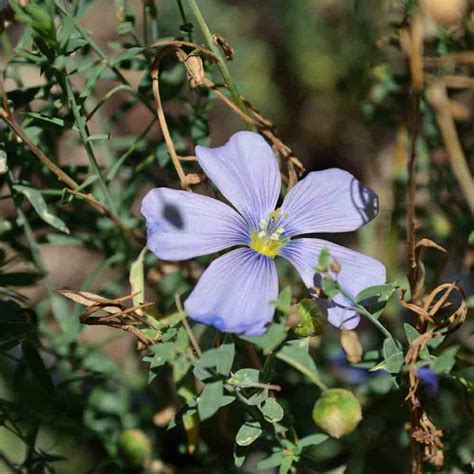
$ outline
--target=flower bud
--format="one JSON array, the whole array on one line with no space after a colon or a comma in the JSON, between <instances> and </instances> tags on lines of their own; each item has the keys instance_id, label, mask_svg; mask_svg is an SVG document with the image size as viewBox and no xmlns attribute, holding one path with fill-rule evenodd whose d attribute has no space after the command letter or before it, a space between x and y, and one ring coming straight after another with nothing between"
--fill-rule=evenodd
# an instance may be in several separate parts
<instances>
[{"instance_id":1,"label":"flower bud","mask_svg":"<svg viewBox=\"0 0 474 474\"><path fill-rule=\"evenodd\" d=\"M423 12L439 25L445 27L454 26L460 23L464 14L466 13L467 7L467 0L421 0L420 3Z\"/></svg>"},{"instance_id":2,"label":"flower bud","mask_svg":"<svg viewBox=\"0 0 474 474\"><path fill-rule=\"evenodd\" d=\"M143 431L136 429L129 429L124 431L120 434L118 442L119 450L130 466L138 467L144 465L150 458L152 451L152 445L150 440Z\"/></svg>"},{"instance_id":3,"label":"flower bud","mask_svg":"<svg viewBox=\"0 0 474 474\"><path fill-rule=\"evenodd\" d=\"M299 320L298 324L294 329L294 333L299 337L304 337L318 335L322 333L323 325L323 318L319 309L315 301L311 299L303 299L297 304L297 309Z\"/></svg>"},{"instance_id":4,"label":"flower bud","mask_svg":"<svg viewBox=\"0 0 474 474\"><path fill-rule=\"evenodd\" d=\"M351 433L362 419L362 414L361 407L358 400L350 391L343 389L331 389L325 393L315 404L312 415L315 423L330 435L336 438L340 438L345 435Z\"/></svg>"}]
</instances>

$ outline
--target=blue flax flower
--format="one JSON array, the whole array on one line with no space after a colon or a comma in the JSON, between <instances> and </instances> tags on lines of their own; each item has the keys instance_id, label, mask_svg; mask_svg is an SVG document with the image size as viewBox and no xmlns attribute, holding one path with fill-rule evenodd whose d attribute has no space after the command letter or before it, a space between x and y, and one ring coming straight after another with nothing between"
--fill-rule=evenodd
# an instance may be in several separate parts
<instances>
[{"instance_id":1,"label":"blue flax flower","mask_svg":"<svg viewBox=\"0 0 474 474\"><path fill-rule=\"evenodd\" d=\"M306 286L312 290L318 287L321 277L315 270L321 250L326 247L341 266L336 279L346 291L354 297L364 288L385 283L385 268L381 263L367 256L321 239L301 236L309 234L354 231L370 220L377 214L377 197L373 191L363 186L349 173L339 169L311 172L288 192L280 208L276 208L280 193L281 179L278 163L269 145L260 135L250 132L238 132L223 146L215 148L196 147L196 157L201 167L222 194L234 207L212 198L194 193L166 188L154 188L145 197L142 204L142 213L147 221L147 246L159 259L177 261L221 251L232 247L236 248L216 259L205 271L183 306L192 319L226 332L249 335L262 335L273 317L275 309L273 302L278 298L278 282L274 258L280 256L290 261L299 273ZM358 325L359 317L351 307L350 300L339 293L330 301L317 297L318 303L332 324L340 328L351 329Z\"/></svg>"},{"instance_id":2,"label":"blue flax flower","mask_svg":"<svg viewBox=\"0 0 474 474\"><path fill-rule=\"evenodd\" d=\"M426 393L432 398L436 397L438 393L439 389L439 378L432 368L428 367L421 367L417 369L417 375L422 385L425 389Z\"/></svg>"}]
</instances>

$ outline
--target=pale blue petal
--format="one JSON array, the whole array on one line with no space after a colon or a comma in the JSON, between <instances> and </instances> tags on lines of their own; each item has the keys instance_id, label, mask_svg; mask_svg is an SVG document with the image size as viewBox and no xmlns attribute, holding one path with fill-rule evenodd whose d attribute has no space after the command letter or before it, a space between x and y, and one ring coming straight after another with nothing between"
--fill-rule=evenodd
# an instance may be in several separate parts
<instances>
[{"instance_id":1,"label":"pale blue petal","mask_svg":"<svg viewBox=\"0 0 474 474\"><path fill-rule=\"evenodd\" d=\"M364 225L376 216L378 209L378 201L377 196L371 189L362 186L360 182L351 174L343 170L334 168L321 171L311 172L288 192L282 205L282 213L289 215L285 225L285 235L292 236L314 233L325 233L353 231Z\"/></svg>"},{"instance_id":2,"label":"pale blue petal","mask_svg":"<svg viewBox=\"0 0 474 474\"><path fill-rule=\"evenodd\" d=\"M356 297L360 291L371 286L384 284L386 280L386 272L383 264L372 258L360 253L327 241L313 238L300 238L289 241L281 250L280 255L290 261L295 267L308 288L320 288L322 277L320 273L314 272L318 264L321 249L327 248L332 259L336 260L340 266L340 271L331 275L352 298ZM359 317L351 308L351 301L339 293L329 302L319 299L320 306L327 314L329 321L335 326L346 329L353 329L359 321Z\"/></svg>"},{"instance_id":3,"label":"pale blue petal","mask_svg":"<svg viewBox=\"0 0 474 474\"><path fill-rule=\"evenodd\" d=\"M249 336L261 335L265 332L267 324L273 319L275 307L273 303L278 297L278 282L276 270L273 260L255 252L248 248L238 248L218 258L208 267L199 280L196 286L184 304L186 311L193 320L216 328L223 332L242 334Z\"/></svg>"},{"instance_id":4,"label":"pale blue petal","mask_svg":"<svg viewBox=\"0 0 474 474\"><path fill-rule=\"evenodd\" d=\"M146 219L147 227L147 247L158 257L165 260L182 260L212 253L240 244L249 244L249 234L248 225L240 215L229 206L215 199L194 193L164 188L156 188L148 192L142 202L141 212Z\"/></svg>"},{"instance_id":5,"label":"pale blue petal","mask_svg":"<svg viewBox=\"0 0 474 474\"><path fill-rule=\"evenodd\" d=\"M196 156L203 170L219 190L254 227L258 227L258 223L261 218L266 218L269 212L274 210L280 193L281 180L278 162L270 146L259 134L251 132L238 132L232 136L225 145L217 148L196 147Z\"/></svg>"}]
</instances>

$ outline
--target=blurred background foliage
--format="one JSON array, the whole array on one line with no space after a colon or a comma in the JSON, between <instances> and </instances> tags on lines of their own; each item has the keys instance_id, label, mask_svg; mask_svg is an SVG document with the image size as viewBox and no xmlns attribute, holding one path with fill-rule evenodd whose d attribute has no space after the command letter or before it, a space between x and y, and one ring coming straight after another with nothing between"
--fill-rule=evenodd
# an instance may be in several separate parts
<instances>
[{"instance_id":1,"label":"blurred background foliage","mask_svg":"<svg viewBox=\"0 0 474 474\"><path fill-rule=\"evenodd\" d=\"M203 383L190 380L190 362L156 348L146 363L133 335L105 325L82 325L79 318L84 308L55 292L59 287L94 292L112 300L131 293L128 275L144 244L140 202L147 190L157 186L180 187L154 113L150 71L153 52L132 50L168 37L206 44L186 1L160 0L37 1L2 2L0 67L9 105L29 142L19 140L5 120L0 125L0 472L114 473L119 472L256 472L256 465L275 448L264 436L252 445L243 467L234 467L234 439L245 417L234 403L198 425L195 414L178 418L175 428L166 428L184 401L188 410ZM308 171L338 166L351 172L380 195L380 216L358 233L332 239L378 258L387 265L389 280L407 289L406 228L407 163L410 153L410 76L406 55L396 39L418 9L413 0L295 0L249 1L206 0L200 3L211 30L222 35L236 51L227 66L241 93L276 126L280 138L289 145ZM410 471L406 370L392 376L366 370L381 360L379 335L365 319L357 330L366 356L356 367L347 362L337 330L329 326L309 340L310 352L326 385L351 389L363 405L363 420L354 432L340 440L330 439L309 449L313 464L302 464L300 472L398 473ZM431 239L447 250L426 249L423 258L427 292L442 282L458 281L472 309L474 245L472 212L454 171L426 89L421 99L421 126L416 146L418 236ZM471 472L473 459L473 325L469 320L439 346L430 348L435 381L421 388L422 405L445 435L445 472ZM195 144L218 145L246 125L206 89L190 91L183 67L171 56L165 57L159 85L172 137L179 155L192 156ZM425 57L437 58L462 52L472 55L465 62L432 62L428 80L445 75L462 77L461 86L450 88L451 109L470 169L474 159L472 110L474 27L473 6L466 3L463 18L449 21L449 11L432 10L425 32ZM162 338L189 347L190 342L179 324L180 313L175 297L190 291L209 258L180 263L159 262L148 252L144 257L146 301L157 301L156 312L177 321L163 331ZM310 414L320 390L301 375L277 360L272 381L282 387L276 398L285 411L285 423L301 437L317 432ZM280 261L284 292L275 335L288 316L286 309L306 294L293 271ZM392 334L406 344L403 322L415 325L415 316L401 306L394 295L381 318ZM236 347L235 367L262 369L258 352L240 338L223 342ZM70 192L31 150L36 146L81 186ZM223 339L216 332L196 325L195 331L205 351ZM216 82L221 81L216 67L206 60L205 69ZM195 163L183 163L187 171L197 171Z\"/></svg>"}]
</instances>

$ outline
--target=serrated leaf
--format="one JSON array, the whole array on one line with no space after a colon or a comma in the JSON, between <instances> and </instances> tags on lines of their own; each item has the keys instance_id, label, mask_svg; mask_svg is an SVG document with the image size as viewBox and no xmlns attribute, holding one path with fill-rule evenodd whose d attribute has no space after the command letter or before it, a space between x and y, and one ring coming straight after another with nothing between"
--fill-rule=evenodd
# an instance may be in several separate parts
<instances>
[{"instance_id":1,"label":"serrated leaf","mask_svg":"<svg viewBox=\"0 0 474 474\"><path fill-rule=\"evenodd\" d=\"M243 424L240 428L236 436L236 443L240 446L248 446L252 444L262 433L261 424L257 421L248 421Z\"/></svg>"},{"instance_id":2,"label":"serrated leaf","mask_svg":"<svg viewBox=\"0 0 474 474\"><path fill-rule=\"evenodd\" d=\"M198 411L200 420L203 421L211 417L217 412L221 405L221 401L223 394L223 381L217 381L215 382L207 383L204 388L199 397L198 402Z\"/></svg>"},{"instance_id":3,"label":"serrated leaf","mask_svg":"<svg viewBox=\"0 0 474 474\"><path fill-rule=\"evenodd\" d=\"M12 186L16 191L24 195L28 200L31 204L38 215L43 221L61 231L65 233L69 234L69 230L65 224L61 219L50 212L42 195L38 190L31 187L16 184Z\"/></svg>"}]
</instances>

